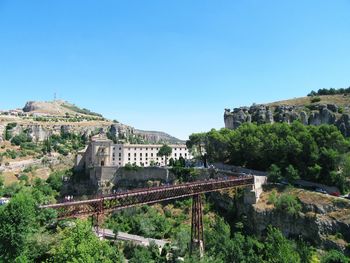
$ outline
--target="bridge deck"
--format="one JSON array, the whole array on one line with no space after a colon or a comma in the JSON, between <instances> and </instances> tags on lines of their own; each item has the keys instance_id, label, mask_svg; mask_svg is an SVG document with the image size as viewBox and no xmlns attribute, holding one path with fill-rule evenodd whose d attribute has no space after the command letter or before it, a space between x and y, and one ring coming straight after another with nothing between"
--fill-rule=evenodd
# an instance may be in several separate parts
<instances>
[{"instance_id":1,"label":"bridge deck","mask_svg":"<svg viewBox=\"0 0 350 263\"><path fill-rule=\"evenodd\" d=\"M162 186L143 189L139 189L100 197L87 200L61 203L39 206L43 208L57 209L59 218L66 218L97 214L109 212L143 204L157 203L158 202L191 196L199 194L223 190L235 187L254 185L254 176L245 176L243 177L232 177L187 183L176 185Z\"/></svg>"}]
</instances>

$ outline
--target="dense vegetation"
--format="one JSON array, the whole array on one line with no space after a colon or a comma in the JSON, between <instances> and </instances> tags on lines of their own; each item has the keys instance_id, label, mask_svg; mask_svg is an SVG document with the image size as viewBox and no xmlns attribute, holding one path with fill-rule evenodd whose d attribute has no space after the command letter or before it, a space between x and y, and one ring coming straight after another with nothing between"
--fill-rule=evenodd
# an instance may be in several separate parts
<instances>
[{"instance_id":1,"label":"dense vegetation","mask_svg":"<svg viewBox=\"0 0 350 263\"><path fill-rule=\"evenodd\" d=\"M318 262L318 253L309 245L303 241L286 239L279 230L270 227L264 237L258 238L249 234L244 223L238 222L232 227L221 217L213 209L209 200L204 208L205 247L206 255L201 261L197 257L190 258L188 246L190 235L190 219L191 199L186 199L163 205L147 206L133 208L116 213L105 220L105 226L115 231L123 231L148 237L155 238L167 239L172 241L171 245L166 245L161 254L154 244L147 248L138 246L128 243L101 241L93 234L89 220L82 221L78 220L57 222L53 211L39 209L37 205L52 202L58 195L62 185L62 176L68 175L64 172L53 172L46 181L37 178L28 186L22 182L16 184L11 187L4 187L0 179L1 194L12 197L10 203L0 206L0 262L124 262L125 258L134 263L153 263L178 262L177 257L184 257L185 262L214 262L218 263L231 262ZM345 256L337 251L329 251L322 262L348 262Z\"/></svg>"},{"instance_id":2,"label":"dense vegetation","mask_svg":"<svg viewBox=\"0 0 350 263\"><path fill-rule=\"evenodd\" d=\"M344 88L336 89L332 88L328 89L320 89L316 92L317 91L311 91L307 96L325 95L329 95L344 94L349 94L350 92L350 87L346 88Z\"/></svg>"},{"instance_id":3,"label":"dense vegetation","mask_svg":"<svg viewBox=\"0 0 350 263\"><path fill-rule=\"evenodd\" d=\"M266 171L270 170L270 173L272 181L279 181L284 178L290 181L300 178L330 185L335 185L339 187L341 191L346 191L349 187L350 171L349 140L345 138L335 126L328 125L314 126L305 126L298 122L295 122L290 125L285 123L267 124L260 125L252 124L247 124L241 125L237 130L222 129L218 131L214 129L207 133L192 134L187 144L188 147L199 149L204 146L206 151L206 157L212 162L222 162L254 169Z\"/></svg>"},{"instance_id":4,"label":"dense vegetation","mask_svg":"<svg viewBox=\"0 0 350 263\"><path fill-rule=\"evenodd\" d=\"M176 262L176 258L180 256L185 258L185 262L228 262L232 263L239 262L270 262L283 263L288 262L292 263L299 262L319 262L317 253L315 249L301 239L293 240L285 238L279 230L273 227L269 227L265 236L260 239L248 233L243 222L237 222L233 228L221 217L214 213L210 205L206 205L204 211L205 247L206 255L201 261L197 257L189 258L188 244L190 236L189 218L190 200L185 200L177 203L160 206L135 208L119 212L115 214L107 220L106 226L116 231L123 231L153 238L164 238L172 240L172 247L165 247L165 249L171 256L169 261L165 261L165 252L160 255L151 249L139 248L124 246L124 255L133 262ZM325 255L326 260L321 262L348 262L345 256L341 253L337 251L331 251Z\"/></svg>"},{"instance_id":5,"label":"dense vegetation","mask_svg":"<svg viewBox=\"0 0 350 263\"><path fill-rule=\"evenodd\" d=\"M42 142L35 142L24 132L14 136L10 135L9 139L12 145L21 147L17 150L11 149L7 149L0 154L0 165L2 164L5 158L10 159L16 159L17 157L34 156L39 158L43 156L52 152L57 152L63 155L67 155L71 153L75 152L81 149L85 146L87 142L85 137L71 133L63 132L61 134L57 134L52 135L48 138ZM5 146L2 147L5 148Z\"/></svg>"}]
</instances>

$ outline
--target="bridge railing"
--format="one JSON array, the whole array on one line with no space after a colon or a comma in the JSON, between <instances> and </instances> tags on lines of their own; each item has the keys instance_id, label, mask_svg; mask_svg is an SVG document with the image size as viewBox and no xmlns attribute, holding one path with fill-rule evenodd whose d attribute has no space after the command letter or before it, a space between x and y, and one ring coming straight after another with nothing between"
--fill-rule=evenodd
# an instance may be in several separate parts
<instances>
[{"instance_id":1,"label":"bridge railing","mask_svg":"<svg viewBox=\"0 0 350 263\"><path fill-rule=\"evenodd\" d=\"M184 184L155 187L143 189L138 189L126 192L114 194L88 200L61 203L41 206L41 208L50 208L58 210L58 217L61 218L77 217L85 215L89 215L102 213L106 213L117 210L123 209L137 205L148 204L185 197L188 197L199 194L223 190L235 187L253 185L254 183L254 176L247 176L243 177L232 177L193 182Z\"/></svg>"}]
</instances>

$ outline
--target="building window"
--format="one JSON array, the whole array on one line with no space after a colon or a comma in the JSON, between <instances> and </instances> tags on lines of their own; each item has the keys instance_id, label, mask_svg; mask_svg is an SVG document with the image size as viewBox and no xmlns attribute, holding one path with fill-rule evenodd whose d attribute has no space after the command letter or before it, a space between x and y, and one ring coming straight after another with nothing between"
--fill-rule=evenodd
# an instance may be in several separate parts
<instances>
[{"instance_id":1,"label":"building window","mask_svg":"<svg viewBox=\"0 0 350 263\"><path fill-rule=\"evenodd\" d=\"M140 157L142 157L142 153L140 153Z\"/></svg>"},{"instance_id":2,"label":"building window","mask_svg":"<svg viewBox=\"0 0 350 263\"><path fill-rule=\"evenodd\" d=\"M134 158L134 161L136 161L136 158Z\"/></svg>"},{"instance_id":3,"label":"building window","mask_svg":"<svg viewBox=\"0 0 350 263\"><path fill-rule=\"evenodd\" d=\"M150 149L153 150L153 148Z\"/></svg>"},{"instance_id":4,"label":"building window","mask_svg":"<svg viewBox=\"0 0 350 263\"><path fill-rule=\"evenodd\" d=\"M151 157L153 157L153 153L151 153Z\"/></svg>"},{"instance_id":5,"label":"building window","mask_svg":"<svg viewBox=\"0 0 350 263\"><path fill-rule=\"evenodd\" d=\"M185 156L187 156L187 153L185 153Z\"/></svg>"},{"instance_id":6,"label":"building window","mask_svg":"<svg viewBox=\"0 0 350 263\"><path fill-rule=\"evenodd\" d=\"M119 150L121 150L121 147L119 147Z\"/></svg>"},{"instance_id":7,"label":"building window","mask_svg":"<svg viewBox=\"0 0 350 263\"><path fill-rule=\"evenodd\" d=\"M128 153L129 158L130 157L130 153Z\"/></svg>"},{"instance_id":8,"label":"building window","mask_svg":"<svg viewBox=\"0 0 350 263\"><path fill-rule=\"evenodd\" d=\"M147 158L148 154L148 153L145 154Z\"/></svg>"},{"instance_id":9,"label":"building window","mask_svg":"<svg viewBox=\"0 0 350 263\"><path fill-rule=\"evenodd\" d=\"M137 149L138 148L133 149L136 151Z\"/></svg>"},{"instance_id":10,"label":"building window","mask_svg":"<svg viewBox=\"0 0 350 263\"><path fill-rule=\"evenodd\" d=\"M128 158L128 161L130 161L130 158Z\"/></svg>"},{"instance_id":11,"label":"building window","mask_svg":"<svg viewBox=\"0 0 350 263\"><path fill-rule=\"evenodd\" d=\"M145 149L148 150L148 148Z\"/></svg>"},{"instance_id":12,"label":"building window","mask_svg":"<svg viewBox=\"0 0 350 263\"><path fill-rule=\"evenodd\" d=\"M178 148L173 149L176 151L177 149Z\"/></svg>"},{"instance_id":13,"label":"building window","mask_svg":"<svg viewBox=\"0 0 350 263\"><path fill-rule=\"evenodd\" d=\"M174 155L176 158L177 154L177 153L175 153Z\"/></svg>"},{"instance_id":14,"label":"building window","mask_svg":"<svg viewBox=\"0 0 350 263\"><path fill-rule=\"evenodd\" d=\"M136 157L136 155L138 154L134 153L134 157Z\"/></svg>"},{"instance_id":15,"label":"building window","mask_svg":"<svg viewBox=\"0 0 350 263\"><path fill-rule=\"evenodd\" d=\"M119 158L119 161L121 161L121 158Z\"/></svg>"},{"instance_id":16,"label":"building window","mask_svg":"<svg viewBox=\"0 0 350 263\"><path fill-rule=\"evenodd\" d=\"M113 158L113 161L115 161L115 158Z\"/></svg>"},{"instance_id":17,"label":"building window","mask_svg":"<svg viewBox=\"0 0 350 263\"><path fill-rule=\"evenodd\" d=\"M119 157L121 157L121 153L119 153Z\"/></svg>"},{"instance_id":18,"label":"building window","mask_svg":"<svg viewBox=\"0 0 350 263\"><path fill-rule=\"evenodd\" d=\"M140 161L142 161L142 157L141 156Z\"/></svg>"},{"instance_id":19,"label":"building window","mask_svg":"<svg viewBox=\"0 0 350 263\"><path fill-rule=\"evenodd\" d=\"M119 163L119 167L121 165L120 161Z\"/></svg>"},{"instance_id":20,"label":"building window","mask_svg":"<svg viewBox=\"0 0 350 263\"><path fill-rule=\"evenodd\" d=\"M113 150L115 150L115 147L113 147Z\"/></svg>"}]
</instances>

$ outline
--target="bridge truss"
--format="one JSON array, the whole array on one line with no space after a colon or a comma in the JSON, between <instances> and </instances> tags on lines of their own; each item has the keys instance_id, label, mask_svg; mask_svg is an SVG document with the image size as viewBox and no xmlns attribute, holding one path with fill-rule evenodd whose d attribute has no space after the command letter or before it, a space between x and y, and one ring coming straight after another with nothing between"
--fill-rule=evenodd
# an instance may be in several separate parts
<instances>
[{"instance_id":1,"label":"bridge truss","mask_svg":"<svg viewBox=\"0 0 350 263\"><path fill-rule=\"evenodd\" d=\"M192 218L191 239L190 250L198 249L202 255L204 245L203 240L202 204L201 198L201 194L224 190L232 188L250 186L254 184L254 176L246 176L242 177L232 177L193 182L175 185L164 186L133 190L81 201L76 201L45 205L39 207L46 209L55 209L58 215L58 219L73 218L88 216L93 216L98 227L98 221L101 216L108 213L119 210L139 205L149 204L186 197L193 197L192 210Z\"/></svg>"}]
</instances>

